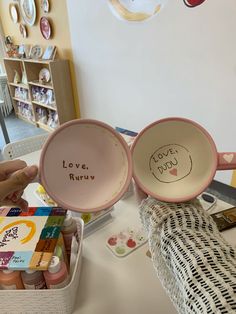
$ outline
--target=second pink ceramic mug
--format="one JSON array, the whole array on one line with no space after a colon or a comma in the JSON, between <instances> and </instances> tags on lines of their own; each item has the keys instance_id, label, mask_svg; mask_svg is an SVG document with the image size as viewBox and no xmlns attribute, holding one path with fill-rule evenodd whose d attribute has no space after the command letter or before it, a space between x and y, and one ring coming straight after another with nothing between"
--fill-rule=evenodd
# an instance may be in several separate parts
<instances>
[{"instance_id":1,"label":"second pink ceramic mug","mask_svg":"<svg viewBox=\"0 0 236 314\"><path fill-rule=\"evenodd\" d=\"M133 176L137 184L143 191L159 200L169 202L182 202L190 200L202 193L208 186L211 182L217 170L236 169L236 152L218 153L213 139L205 129L196 123L190 120L182 118L167 118L155 122L143 129L136 138L131 149L133 166Z\"/></svg>"}]
</instances>

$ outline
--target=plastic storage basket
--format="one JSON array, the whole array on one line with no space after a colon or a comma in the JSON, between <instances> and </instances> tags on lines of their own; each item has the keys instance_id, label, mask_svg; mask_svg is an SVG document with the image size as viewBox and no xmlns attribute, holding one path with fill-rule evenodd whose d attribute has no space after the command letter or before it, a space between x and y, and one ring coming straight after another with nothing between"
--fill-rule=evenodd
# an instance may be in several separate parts
<instances>
[{"instance_id":1,"label":"plastic storage basket","mask_svg":"<svg viewBox=\"0 0 236 314\"><path fill-rule=\"evenodd\" d=\"M59 289L31 290L0 290L0 314L29 314L36 313L40 314L44 313L63 314L71 314L73 311L74 305L79 283L81 266L82 264L82 245L84 224L82 219L76 218L79 236L80 240L78 253L74 270L70 283L66 287Z\"/></svg>"}]
</instances>

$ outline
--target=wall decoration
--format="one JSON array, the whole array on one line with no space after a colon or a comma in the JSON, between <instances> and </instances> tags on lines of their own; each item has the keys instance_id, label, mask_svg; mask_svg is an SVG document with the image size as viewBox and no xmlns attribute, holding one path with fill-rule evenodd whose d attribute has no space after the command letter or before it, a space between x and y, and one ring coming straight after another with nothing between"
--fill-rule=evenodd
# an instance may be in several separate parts
<instances>
[{"instance_id":1,"label":"wall decoration","mask_svg":"<svg viewBox=\"0 0 236 314\"><path fill-rule=\"evenodd\" d=\"M10 16L13 22L16 23L17 23L19 18L17 9L16 5L11 3L9 6L9 10Z\"/></svg>"},{"instance_id":2,"label":"wall decoration","mask_svg":"<svg viewBox=\"0 0 236 314\"><path fill-rule=\"evenodd\" d=\"M42 47L38 45L35 45L31 47L30 54L30 58L35 59L40 59L43 53L43 51Z\"/></svg>"},{"instance_id":3,"label":"wall decoration","mask_svg":"<svg viewBox=\"0 0 236 314\"><path fill-rule=\"evenodd\" d=\"M19 0L20 9L22 17L25 23L30 26L33 26L35 22L36 18L36 10L35 1L33 0Z\"/></svg>"},{"instance_id":4,"label":"wall decoration","mask_svg":"<svg viewBox=\"0 0 236 314\"><path fill-rule=\"evenodd\" d=\"M49 60L54 59L54 57L56 53L56 47L54 46L48 46L45 50L45 51L42 57L43 60Z\"/></svg>"},{"instance_id":5,"label":"wall decoration","mask_svg":"<svg viewBox=\"0 0 236 314\"><path fill-rule=\"evenodd\" d=\"M195 7L202 4L202 3L206 1L204 0L183 0L184 4L189 7L191 7L189 8Z\"/></svg>"},{"instance_id":6,"label":"wall decoration","mask_svg":"<svg viewBox=\"0 0 236 314\"><path fill-rule=\"evenodd\" d=\"M132 22L138 22L142 21L147 20L155 16L161 9L167 0L148 0L150 1L142 0L108 0L109 7L110 7L114 15L120 19Z\"/></svg>"},{"instance_id":7,"label":"wall decoration","mask_svg":"<svg viewBox=\"0 0 236 314\"><path fill-rule=\"evenodd\" d=\"M49 83L51 78L50 73L50 71L46 68L44 68L40 70L39 75L39 80L40 84Z\"/></svg>"},{"instance_id":8,"label":"wall decoration","mask_svg":"<svg viewBox=\"0 0 236 314\"><path fill-rule=\"evenodd\" d=\"M44 13L48 13L50 10L50 5L48 0L41 0L41 9L42 9Z\"/></svg>"},{"instance_id":9,"label":"wall decoration","mask_svg":"<svg viewBox=\"0 0 236 314\"><path fill-rule=\"evenodd\" d=\"M49 40L52 34L52 31L51 26L49 21L46 17L42 17L40 20L40 29L42 34L44 38L48 40L48 38Z\"/></svg>"},{"instance_id":10,"label":"wall decoration","mask_svg":"<svg viewBox=\"0 0 236 314\"><path fill-rule=\"evenodd\" d=\"M27 38L28 35L26 26L24 24L20 23L19 28L21 34L23 38Z\"/></svg>"}]
</instances>

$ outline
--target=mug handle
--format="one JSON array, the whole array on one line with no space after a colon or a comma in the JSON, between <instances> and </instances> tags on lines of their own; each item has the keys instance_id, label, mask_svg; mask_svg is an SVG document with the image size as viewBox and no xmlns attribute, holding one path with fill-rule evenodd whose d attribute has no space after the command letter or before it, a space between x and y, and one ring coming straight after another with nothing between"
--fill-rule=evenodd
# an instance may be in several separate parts
<instances>
[{"instance_id":1,"label":"mug handle","mask_svg":"<svg viewBox=\"0 0 236 314\"><path fill-rule=\"evenodd\" d=\"M224 152L222 153L218 153L218 163L217 170L231 170L236 169L236 152Z\"/></svg>"}]
</instances>

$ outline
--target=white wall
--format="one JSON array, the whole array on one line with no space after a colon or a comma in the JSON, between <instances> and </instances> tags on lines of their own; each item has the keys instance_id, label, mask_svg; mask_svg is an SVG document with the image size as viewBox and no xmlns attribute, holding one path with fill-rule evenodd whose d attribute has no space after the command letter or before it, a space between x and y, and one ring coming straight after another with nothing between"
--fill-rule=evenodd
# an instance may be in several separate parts
<instances>
[{"instance_id":1,"label":"white wall","mask_svg":"<svg viewBox=\"0 0 236 314\"><path fill-rule=\"evenodd\" d=\"M236 92L236 0L208 0L199 7L192 9L187 8L181 0L169 0L165 7L157 17L145 23L137 23L133 24L120 21L113 16L105 0L68 0L68 8L73 52L74 56L82 116L101 120L115 126L119 126L138 131L154 120L169 116L181 116L193 119L207 128L214 138L219 151L236 151ZM231 171L217 173L217 179L229 183Z\"/></svg>"}]
</instances>

